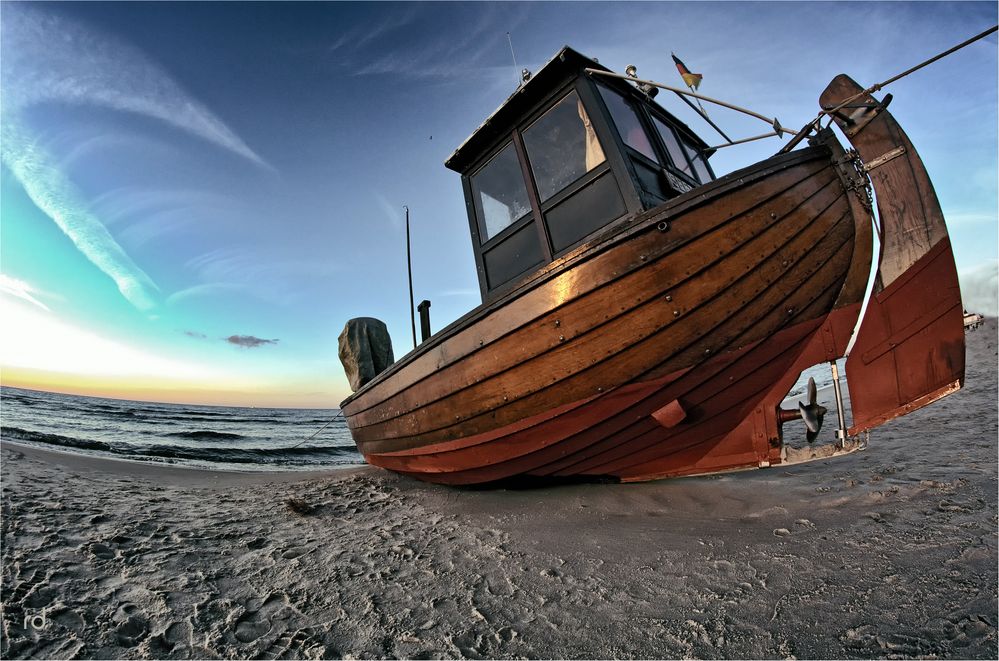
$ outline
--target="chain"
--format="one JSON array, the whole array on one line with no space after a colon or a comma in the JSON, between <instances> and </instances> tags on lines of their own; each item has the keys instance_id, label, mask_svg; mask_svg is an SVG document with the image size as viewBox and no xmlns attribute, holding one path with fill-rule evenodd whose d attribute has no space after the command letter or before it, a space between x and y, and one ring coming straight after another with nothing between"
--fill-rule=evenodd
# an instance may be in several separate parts
<instances>
[{"instance_id":1,"label":"chain","mask_svg":"<svg viewBox=\"0 0 999 661\"><path fill-rule=\"evenodd\" d=\"M843 163L848 163L852 165L854 172L848 177L849 181L845 186L846 191L852 191L867 211L873 216L874 210L874 202L871 182L868 174L864 167L864 164L858 152L854 148L846 151L845 155L842 160Z\"/></svg>"}]
</instances>

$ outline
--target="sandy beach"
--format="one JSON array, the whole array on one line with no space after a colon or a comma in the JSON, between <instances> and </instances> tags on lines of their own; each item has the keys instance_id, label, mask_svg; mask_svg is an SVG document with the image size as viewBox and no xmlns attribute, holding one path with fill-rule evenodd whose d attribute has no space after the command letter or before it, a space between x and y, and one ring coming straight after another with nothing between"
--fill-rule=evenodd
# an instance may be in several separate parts
<instances>
[{"instance_id":1,"label":"sandy beach","mask_svg":"<svg viewBox=\"0 0 999 661\"><path fill-rule=\"evenodd\" d=\"M524 489L458 489L428 485L368 467L321 473L218 473L90 458L6 444L2 445L3 658L744 658L997 658L997 382L996 321L968 335L967 388L944 401L874 431L868 450L837 459L752 472L633 485L580 485Z\"/></svg>"}]
</instances>

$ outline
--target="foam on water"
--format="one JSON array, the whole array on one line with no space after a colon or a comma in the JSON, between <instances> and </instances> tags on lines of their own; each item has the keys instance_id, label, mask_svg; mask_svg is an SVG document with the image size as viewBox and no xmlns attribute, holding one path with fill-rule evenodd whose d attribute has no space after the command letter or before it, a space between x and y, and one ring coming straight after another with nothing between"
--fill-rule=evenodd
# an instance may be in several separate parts
<instances>
[{"instance_id":1,"label":"foam on water","mask_svg":"<svg viewBox=\"0 0 999 661\"><path fill-rule=\"evenodd\" d=\"M330 466L364 463L353 442L343 419L338 418L312 439L305 440L337 415L337 409L276 409L200 406L130 401L68 395L4 387L0 391L0 437L9 441L70 452L215 469L262 470L314 469Z\"/></svg>"}]
</instances>

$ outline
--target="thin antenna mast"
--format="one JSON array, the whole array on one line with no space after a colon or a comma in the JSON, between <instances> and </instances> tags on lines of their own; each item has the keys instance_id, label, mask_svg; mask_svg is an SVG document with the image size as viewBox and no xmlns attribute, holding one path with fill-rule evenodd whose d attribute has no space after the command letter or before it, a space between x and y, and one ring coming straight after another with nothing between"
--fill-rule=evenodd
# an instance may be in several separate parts
<instances>
[{"instance_id":1,"label":"thin antenna mast","mask_svg":"<svg viewBox=\"0 0 999 661\"><path fill-rule=\"evenodd\" d=\"M521 75L515 56L513 47L510 32L506 32L513 62L515 69L515 74L517 77L517 81L519 87L522 84Z\"/></svg>"},{"instance_id":2,"label":"thin antenna mast","mask_svg":"<svg viewBox=\"0 0 999 661\"><path fill-rule=\"evenodd\" d=\"M413 347L415 351L417 346L416 337L416 332L412 270L410 231L410 222L408 205L404 205L406 213L406 239L407 261L410 306Z\"/></svg>"}]
</instances>

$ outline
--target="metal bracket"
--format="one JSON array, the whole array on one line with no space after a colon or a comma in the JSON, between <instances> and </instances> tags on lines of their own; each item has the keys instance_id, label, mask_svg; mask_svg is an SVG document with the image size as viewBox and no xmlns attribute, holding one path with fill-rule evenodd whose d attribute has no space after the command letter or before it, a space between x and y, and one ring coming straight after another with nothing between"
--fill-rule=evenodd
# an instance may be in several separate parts
<instances>
[{"instance_id":1,"label":"metal bracket","mask_svg":"<svg viewBox=\"0 0 999 661\"><path fill-rule=\"evenodd\" d=\"M837 161L845 190L853 192L868 213L873 216L874 206L872 186L866 168L856 150L850 149L844 153L844 156Z\"/></svg>"},{"instance_id":2,"label":"metal bracket","mask_svg":"<svg viewBox=\"0 0 999 661\"><path fill-rule=\"evenodd\" d=\"M863 165L861 169L865 172L869 172L906 153L906 148L903 146L899 146L893 149Z\"/></svg>"}]
</instances>

